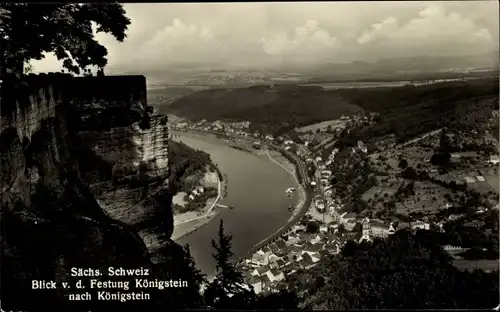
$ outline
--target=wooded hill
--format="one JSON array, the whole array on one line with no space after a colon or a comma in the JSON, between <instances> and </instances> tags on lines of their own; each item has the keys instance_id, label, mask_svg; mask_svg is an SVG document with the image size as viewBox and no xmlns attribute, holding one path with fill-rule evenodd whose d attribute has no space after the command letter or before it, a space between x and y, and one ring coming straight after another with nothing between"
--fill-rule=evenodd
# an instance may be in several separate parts
<instances>
[{"instance_id":1,"label":"wooded hill","mask_svg":"<svg viewBox=\"0 0 500 312\"><path fill-rule=\"evenodd\" d=\"M356 105L339 97L337 93L324 91L321 87L303 86L277 86L273 88L266 86L253 86L255 87L232 89L214 89L201 91L187 96L171 104L168 108L168 113L192 119L221 120L249 120L255 125L269 126L272 130L281 127L292 127L319 122L330 119L338 118L342 115L348 115L363 110Z\"/></svg>"},{"instance_id":2,"label":"wooded hill","mask_svg":"<svg viewBox=\"0 0 500 312\"><path fill-rule=\"evenodd\" d=\"M410 123L412 128L415 123L425 124L425 128L434 129L448 122L427 119L438 119L442 113L455 120L466 116L462 113L472 111L477 104L486 100L498 103L498 79L491 78L474 80L450 82L421 86L386 87L330 90L325 90L318 86L302 86L292 85L271 87L261 86L229 90L225 89L215 89L196 92L172 103L167 110L171 114L195 120L249 120L256 128L272 130L270 132L288 130L297 127L337 118L357 112L378 112L386 122L395 126L388 128L384 125L382 131L375 126L373 130L383 135L396 131L401 123L406 124ZM407 136L419 135L420 131L409 131Z\"/></svg>"}]
</instances>

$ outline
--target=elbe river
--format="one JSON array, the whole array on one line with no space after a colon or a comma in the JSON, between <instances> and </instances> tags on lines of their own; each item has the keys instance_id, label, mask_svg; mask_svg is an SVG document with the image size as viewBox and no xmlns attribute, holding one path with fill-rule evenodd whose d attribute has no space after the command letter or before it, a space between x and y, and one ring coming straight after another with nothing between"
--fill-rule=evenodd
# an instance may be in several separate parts
<instances>
[{"instance_id":1,"label":"elbe river","mask_svg":"<svg viewBox=\"0 0 500 312\"><path fill-rule=\"evenodd\" d=\"M171 132L181 136L175 141L180 141L195 149L201 150L210 154L212 161L218 165L223 174L227 175L228 185L228 196L218 202L223 205L235 206L234 210L220 209L221 213L208 224L175 242L183 245L188 244L197 266L203 273L210 274L215 270L216 263L212 256L215 250L212 246L212 238L217 240L220 220L224 221L224 229L226 233L232 235L232 250L237 258L245 256L252 247L275 232L281 227L286 224L292 213L288 211L288 206L292 204L297 205L297 195L295 194L290 198L285 195L285 190L289 187L296 187L295 181L291 174L270 160L267 156L238 150L230 147L223 139L219 139L212 135L177 132Z\"/></svg>"}]
</instances>

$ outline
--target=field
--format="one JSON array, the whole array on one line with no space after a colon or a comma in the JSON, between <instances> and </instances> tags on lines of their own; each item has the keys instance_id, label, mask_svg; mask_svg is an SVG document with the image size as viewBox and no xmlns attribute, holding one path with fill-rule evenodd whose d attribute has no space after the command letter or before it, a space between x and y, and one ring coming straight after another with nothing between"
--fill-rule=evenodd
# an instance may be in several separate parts
<instances>
[{"instance_id":1,"label":"field","mask_svg":"<svg viewBox=\"0 0 500 312\"><path fill-rule=\"evenodd\" d=\"M370 199L374 199L375 197L380 198L384 198L386 193L387 195L387 200L391 197L397 192L397 188L393 187L381 187L375 186L377 187L373 187L363 194L362 197L363 200L367 201Z\"/></svg>"},{"instance_id":2,"label":"field","mask_svg":"<svg viewBox=\"0 0 500 312\"><path fill-rule=\"evenodd\" d=\"M494 191L498 192L499 188L499 179L498 175L487 175L489 176L484 176L484 177L488 183Z\"/></svg>"},{"instance_id":3,"label":"field","mask_svg":"<svg viewBox=\"0 0 500 312\"><path fill-rule=\"evenodd\" d=\"M345 127L347 121L335 119L334 120L330 120L318 123L313 124L299 128L295 129L299 132L306 132L310 131L315 132L319 129L320 131L324 131L329 127L327 126L331 126L331 128L344 127Z\"/></svg>"},{"instance_id":4,"label":"field","mask_svg":"<svg viewBox=\"0 0 500 312\"><path fill-rule=\"evenodd\" d=\"M452 195L448 189L429 182L415 182L415 195L404 200L403 202L396 205L397 209L397 213L404 215L413 212L420 212L434 214L443 209L446 204L451 202L444 197L445 194L450 194L450 198L456 198L459 194L459 193Z\"/></svg>"},{"instance_id":5,"label":"field","mask_svg":"<svg viewBox=\"0 0 500 312\"><path fill-rule=\"evenodd\" d=\"M453 265L459 269L464 270L470 270L481 269L486 271L493 270L498 270L499 268L499 261L497 260L453 260Z\"/></svg>"}]
</instances>

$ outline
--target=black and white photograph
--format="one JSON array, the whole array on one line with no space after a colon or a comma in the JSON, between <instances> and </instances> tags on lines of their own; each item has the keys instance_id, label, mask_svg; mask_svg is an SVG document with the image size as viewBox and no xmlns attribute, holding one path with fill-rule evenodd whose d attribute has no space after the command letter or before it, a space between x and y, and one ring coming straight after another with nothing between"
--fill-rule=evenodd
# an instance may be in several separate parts
<instances>
[{"instance_id":1,"label":"black and white photograph","mask_svg":"<svg viewBox=\"0 0 500 312\"><path fill-rule=\"evenodd\" d=\"M64 311L277 310L499 309L499 2L493 1L393 1L140 3L0 2L0 148L1 260L0 307L2 311Z\"/></svg>"}]
</instances>

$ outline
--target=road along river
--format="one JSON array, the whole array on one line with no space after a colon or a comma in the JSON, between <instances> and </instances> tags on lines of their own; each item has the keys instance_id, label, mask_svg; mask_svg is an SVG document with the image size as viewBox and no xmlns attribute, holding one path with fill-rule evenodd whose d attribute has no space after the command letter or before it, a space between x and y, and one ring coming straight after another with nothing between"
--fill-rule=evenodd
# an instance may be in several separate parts
<instances>
[{"instance_id":1,"label":"road along river","mask_svg":"<svg viewBox=\"0 0 500 312\"><path fill-rule=\"evenodd\" d=\"M297 205L298 197L296 193L290 198L285 195L285 191L289 186L297 187L297 183L292 175L270 159L267 154L260 155L232 148L224 140L216 138L214 135L179 132L172 132L181 136L178 140L196 149L202 150L210 154L212 159L227 177L228 185L228 196L220 200L219 204L236 207L232 209L221 209L221 213L208 224L175 241L182 245L189 244L193 256L199 269L209 275L215 270L215 261L212 256L214 250L211 243L212 239L217 239L220 218L224 221L225 232L232 235L232 250L236 257L244 257L253 246L275 232L287 222L292 214L288 209L289 204Z\"/></svg>"}]
</instances>

